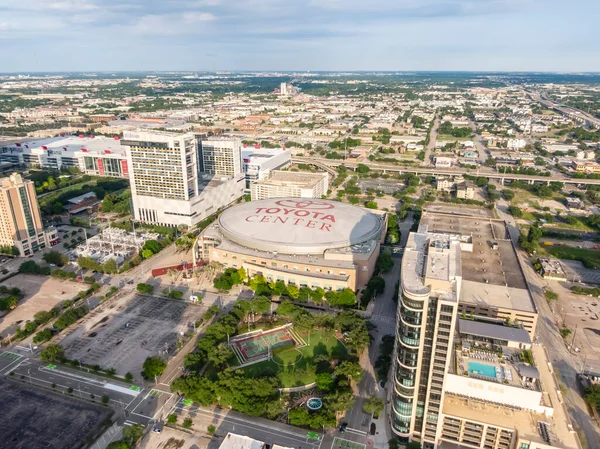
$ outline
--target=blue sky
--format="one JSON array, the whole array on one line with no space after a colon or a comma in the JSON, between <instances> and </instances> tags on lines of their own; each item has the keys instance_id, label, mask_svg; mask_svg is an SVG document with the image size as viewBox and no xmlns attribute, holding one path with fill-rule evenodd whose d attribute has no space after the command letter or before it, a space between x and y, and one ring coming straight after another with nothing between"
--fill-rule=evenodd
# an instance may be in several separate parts
<instances>
[{"instance_id":1,"label":"blue sky","mask_svg":"<svg viewBox=\"0 0 600 449\"><path fill-rule=\"evenodd\" d=\"M595 22L600 15L600 0L389 0L0 0L0 72L39 71L200 70L467 70L532 71L600 71L600 40Z\"/></svg>"}]
</instances>

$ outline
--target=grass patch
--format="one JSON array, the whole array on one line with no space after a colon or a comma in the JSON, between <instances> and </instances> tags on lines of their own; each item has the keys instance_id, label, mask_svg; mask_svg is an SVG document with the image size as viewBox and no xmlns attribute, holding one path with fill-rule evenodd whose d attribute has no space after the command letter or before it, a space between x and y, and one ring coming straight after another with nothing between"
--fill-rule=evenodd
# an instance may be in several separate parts
<instances>
[{"instance_id":1,"label":"grass patch","mask_svg":"<svg viewBox=\"0 0 600 449\"><path fill-rule=\"evenodd\" d=\"M577 260L582 262L586 268L600 268L600 251L591 249L555 245L551 246L547 246L541 245L538 251L539 255L549 255L558 259Z\"/></svg>"},{"instance_id":2,"label":"grass patch","mask_svg":"<svg viewBox=\"0 0 600 449\"><path fill-rule=\"evenodd\" d=\"M529 200L536 202L538 198L533 194L530 192L526 190L520 189L511 189L514 191L515 195L511 201L512 204L516 205L524 203L531 201Z\"/></svg>"},{"instance_id":3,"label":"grass patch","mask_svg":"<svg viewBox=\"0 0 600 449\"><path fill-rule=\"evenodd\" d=\"M568 230L573 230L589 232L596 232L596 229L590 227L585 223L583 221L577 220L577 222L573 224L569 224L565 222L559 221L558 220L548 226L554 228L558 228Z\"/></svg>"},{"instance_id":4,"label":"grass patch","mask_svg":"<svg viewBox=\"0 0 600 449\"><path fill-rule=\"evenodd\" d=\"M282 387L291 387L305 385L314 382L319 358L344 360L348 359L348 353L344 345L336 339L332 332L314 330L310 331L310 345L300 348L286 347L279 351L274 351L273 360L265 361L243 368L244 372L251 377L264 376L268 371L280 379ZM308 332L295 328L296 332L308 343Z\"/></svg>"}]
</instances>

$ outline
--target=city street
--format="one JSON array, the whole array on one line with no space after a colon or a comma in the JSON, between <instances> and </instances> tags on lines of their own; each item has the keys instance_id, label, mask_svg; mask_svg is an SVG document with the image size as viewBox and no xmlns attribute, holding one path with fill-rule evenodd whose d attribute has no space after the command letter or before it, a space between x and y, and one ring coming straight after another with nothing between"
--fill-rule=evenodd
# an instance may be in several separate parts
<instances>
[{"instance_id":1,"label":"city street","mask_svg":"<svg viewBox=\"0 0 600 449\"><path fill-rule=\"evenodd\" d=\"M508 203L504 200L499 200L497 207L500 218L506 221L513 243L517 249L517 253L524 271L525 277L539 314L538 324L536 331L536 340L545 347L555 371L559 377L560 381L567 387L566 402L568 412L578 428L583 432L590 448L594 447L592 442L597 442L600 437L600 431L597 424L590 416L587 411L587 406L580 393L581 389L577 379L578 367L582 366L582 362L578 356L570 352L559 332L558 322L544 296L544 287L548 284L533 269L526 256L519 248L518 242L519 232L513 217L508 211Z\"/></svg>"}]
</instances>

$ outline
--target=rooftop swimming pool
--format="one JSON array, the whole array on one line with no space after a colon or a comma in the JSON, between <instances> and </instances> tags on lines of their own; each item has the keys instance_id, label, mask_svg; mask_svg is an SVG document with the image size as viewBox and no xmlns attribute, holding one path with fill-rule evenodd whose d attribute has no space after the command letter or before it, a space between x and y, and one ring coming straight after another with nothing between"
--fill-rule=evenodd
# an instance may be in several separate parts
<instances>
[{"instance_id":1,"label":"rooftop swimming pool","mask_svg":"<svg viewBox=\"0 0 600 449\"><path fill-rule=\"evenodd\" d=\"M481 375L493 378L497 378L495 366L491 365L477 362L468 361L468 369L469 373Z\"/></svg>"}]
</instances>

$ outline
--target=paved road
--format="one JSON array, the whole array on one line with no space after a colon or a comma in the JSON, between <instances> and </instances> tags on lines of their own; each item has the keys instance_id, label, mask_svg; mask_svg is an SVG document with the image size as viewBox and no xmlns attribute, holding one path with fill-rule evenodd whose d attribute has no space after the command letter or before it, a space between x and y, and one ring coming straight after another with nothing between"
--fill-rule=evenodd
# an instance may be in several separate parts
<instances>
[{"instance_id":1,"label":"paved road","mask_svg":"<svg viewBox=\"0 0 600 449\"><path fill-rule=\"evenodd\" d=\"M576 378L578 367L582 366L582 362L579 357L569 352L559 332L557 321L543 295L547 282L537 275L523 253L518 249L518 255L521 260L527 282L539 314L538 323L536 331L536 340L546 348L551 362L555 369L560 375L561 382L567 387L566 402L568 411L571 417L584 434L590 448L597 447L596 443L600 440L600 430L597 425L588 414L586 405L580 393L580 387ZM512 216L508 211L508 203L504 200L500 200L497 207L500 217L507 222L511 238L517 248L519 231Z\"/></svg>"},{"instance_id":2,"label":"paved road","mask_svg":"<svg viewBox=\"0 0 600 449\"><path fill-rule=\"evenodd\" d=\"M428 166L435 165L431 159L432 155L435 151L435 144L436 144L439 127L439 115L436 113L433 124L430 134L430 140L425 150L425 156L424 160L420 165L430 165Z\"/></svg>"},{"instance_id":3,"label":"paved road","mask_svg":"<svg viewBox=\"0 0 600 449\"><path fill-rule=\"evenodd\" d=\"M520 180L532 182L543 182L547 183L555 181L561 182L566 184L587 185L600 185L600 179L588 179L570 178L563 175L558 175L550 177L504 173L499 173L488 167L481 167L475 170L471 169L455 168L443 169L422 167L400 166L394 163L371 162L367 160L359 162L354 160L347 159L343 161L330 159L313 157L309 158L293 157L292 160L295 163L303 163L312 164L319 166L336 167L340 165L344 165L349 168L354 168L360 163L367 165L373 170L394 173L414 173L418 175L442 175L455 176L469 174L499 180Z\"/></svg>"},{"instance_id":4,"label":"paved road","mask_svg":"<svg viewBox=\"0 0 600 449\"><path fill-rule=\"evenodd\" d=\"M479 161L482 166L488 158L488 154L487 149L480 134L477 134L477 126L475 122L469 119L469 124L474 134L474 138L473 140L475 148L478 151Z\"/></svg>"}]
</instances>

